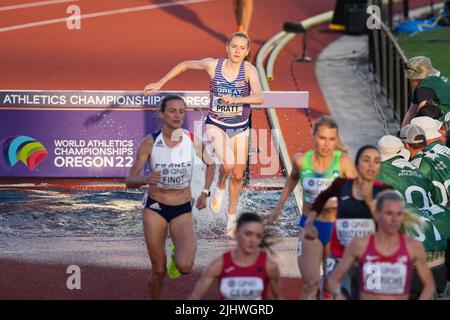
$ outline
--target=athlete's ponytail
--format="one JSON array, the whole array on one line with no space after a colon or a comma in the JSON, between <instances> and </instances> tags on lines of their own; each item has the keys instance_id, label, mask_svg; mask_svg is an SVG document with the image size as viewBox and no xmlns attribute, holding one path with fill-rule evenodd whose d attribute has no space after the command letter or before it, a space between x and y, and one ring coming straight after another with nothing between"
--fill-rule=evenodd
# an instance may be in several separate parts
<instances>
[{"instance_id":1,"label":"athlete's ponytail","mask_svg":"<svg viewBox=\"0 0 450 320\"><path fill-rule=\"evenodd\" d=\"M244 224L246 223L253 222L259 223L264 226L263 220L260 215L254 212L248 211L241 213L237 221L237 231ZM271 239L271 235L268 234L265 228L264 227L262 238L260 244L260 248L265 249L267 249L272 255L273 253L271 246L273 245L277 242L272 240Z\"/></svg>"}]
</instances>

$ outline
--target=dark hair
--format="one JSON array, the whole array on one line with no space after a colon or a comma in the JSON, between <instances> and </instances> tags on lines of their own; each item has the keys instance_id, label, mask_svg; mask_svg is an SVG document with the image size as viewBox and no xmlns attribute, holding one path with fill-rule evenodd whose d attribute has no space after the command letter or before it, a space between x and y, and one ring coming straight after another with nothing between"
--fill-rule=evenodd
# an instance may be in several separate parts
<instances>
[{"instance_id":1,"label":"dark hair","mask_svg":"<svg viewBox=\"0 0 450 320\"><path fill-rule=\"evenodd\" d=\"M417 149L422 149L426 147L427 147L427 143L426 138L424 135L420 134L415 136L415 139L423 139L423 141L418 143L412 143L406 142L409 146L411 148L416 150Z\"/></svg>"},{"instance_id":2,"label":"dark hair","mask_svg":"<svg viewBox=\"0 0 450 320\"><path fill-rule=\"evenodd\" d=\"M357 152L355 158L355 166L357 166L359 162L360 158L364 152L365 151L369 149L373 149L378 151L379 152L378 148L372 145L365 145L361 147L360 147Z\"/></svg>"},{"instance_id":3,"label":"dark hair","mask_svg":"<svg viewBox=\"0 0 450 320\"><path fill-rule=\"evenodd\" d=\"M263 224L262 219L257 213L251 212L243 212L239 217L237 221L237 229L239 229L243 224L251 222L256 222L262 224Z\"/></svg>"},{"instance_id":4,"label":"dark hair","mask_svg":"<svg viewBox=\"0 0 450 320\"><path fill-rule=\"evenodd\" d=\"M388 189L378 193L375 199L376 203L376 210L377 212L381 211L382 208L385 201L389 200L400 201L403 203L403 198L401 194L396 190Z\"/></svg>"},{"instance_id":5,"label":"dark hair","mask_svg":"<svg viewBox=\"0 0 450 320\"><path fill-rule=\"evenodd\" d=\"M254 212L248 211L247 211L240 214L238 219L237 222L237 231L244 224L248 223L253 222L259 223L264 226L263 221L263 220L260 215ZM271 249L269 248L276 242L269 241L270 235L266 233L264 229L260 245L260 248L267 249L271 253L273 253Z\"/></svg>"},{"instance_id":6,"label":"dark hair","mask_svg":"<svg viewBox=\"0 0 450 320\"><path fill-rule=\"evenodd\" d=\"M186 104L183 98L179 95L173 94L169 94L162 99L160 103L160 112L164 112L167 104L170 101L174 100L178 100L182 101L184 106L186 107Z\"/></svg>"},{"instance_id":7,"label":"dark hair","mask_svg":"<svg viewBox=\"0 0 450 320\"><path fill-rule=\"evenodd\" d=\"M443 113L439 107L433 100L427 100L427 102L424 106L420 108L416 114L416 117L425 116L427 116L434 119L438 119L442 117Z\"/></svg>"}]
</instances>

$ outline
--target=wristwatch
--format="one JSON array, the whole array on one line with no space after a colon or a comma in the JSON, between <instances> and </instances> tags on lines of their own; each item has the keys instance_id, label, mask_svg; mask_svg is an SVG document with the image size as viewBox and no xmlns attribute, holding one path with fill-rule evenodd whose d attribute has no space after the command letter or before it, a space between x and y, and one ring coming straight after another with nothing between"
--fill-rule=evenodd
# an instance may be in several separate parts
<instances>
[{"instance_id":1,"label":"wristwatch","mask_svg":"<svg viewBox=\"0 0 450 320\"><path fill-rule=\"evenodd\" d=\"M202 193L205 193L208 198L211 194L210 190L208 189L203 189Z\"/></svg>"}]
</instances>

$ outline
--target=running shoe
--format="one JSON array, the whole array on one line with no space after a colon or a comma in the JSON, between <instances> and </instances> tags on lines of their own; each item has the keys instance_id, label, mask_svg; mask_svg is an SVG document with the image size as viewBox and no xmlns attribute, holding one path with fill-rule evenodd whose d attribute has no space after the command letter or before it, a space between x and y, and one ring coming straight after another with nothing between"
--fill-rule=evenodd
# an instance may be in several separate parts
<instances>
[{"instance_id":1,"label":"running shoe","mask_svg":"<svg viewBox=\"0 0 450 320\"><path fill-rule=\"evenodd\" d=\"M210 203L210 207L211 211L217 214L220 212L222 205L225 189L221 189L217 187L215 191L213 196L211 198Z\"/></svg>"},{"instance_id":2,"label":"running shoe","mask_svg":"<svg viewBox=\"0 0 450 320\"><path fill-rule=\"evenodd\" d=\"M177 279L181 274L177 267L174 259L174 255L175 247L173 243L170 246L169 260L168 265L168 277L171 279Z\"/></svg>"},{"instance_id":3,"label":"running shoe","mask_svg":"<svg viewBox=\"0 0 450 320\"><path fill-rule=\"evenodd\" d=\"M231 214L227 213L227 220L226 233L227 237L232 238L234 238L236 230L236 222L237 214Z\"/></svg>"}]
</instances>

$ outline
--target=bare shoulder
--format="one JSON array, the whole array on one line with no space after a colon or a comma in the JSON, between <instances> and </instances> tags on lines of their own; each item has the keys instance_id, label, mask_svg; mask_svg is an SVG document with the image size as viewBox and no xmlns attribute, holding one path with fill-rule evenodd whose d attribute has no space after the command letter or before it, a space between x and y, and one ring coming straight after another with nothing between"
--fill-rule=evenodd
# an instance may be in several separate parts
<instances>
[{"instance_id":1,"label":"bare shoulder","mask_svg":"<svg viewBox=\"0 0 450 320\"><path fill-rule=\"evenodd\" d=\"M144 148L145 149L149 148L151 149L153 145L154 141L153 137L151 134L144 137L140 144L140 148Z\"/></svg>"},{"instance_id":2,"label":"bare shoulder","mask_svg":"<svg viewBox=\"0 0 450 320\"><path fill-rule=\"evenodd\" d=\"M215 67L216 63L217 63L218 59L207 57L209 58L205 58L201 60L203 63L209 67Z\"/></svg>"},{"instance_id":3,"label":"bare shoulder","mask_svg":"<svg viewBox=\"0 0 450 320\"><path fill-rule=\"evenodd\" d=\"M244 66L247 72L248 71L254 71L256 72L257 70L255 66L251 63L247 61L246 60Z\"/></svg>"},{"instance_id":4,"label":"bare shoulder","mask_svg":"<svg viewBox=\"0 0 450 320\"><path fill-rule=\"evenodd\" d=\"M348 164L353 164L353 163L350 157L346 154L342 154L342 157L341 155L340 160L341 164L350 165Z\"/></svg>"},{"instance_id":5,"label":"bare shoulder","mask_svg":"<svg viewBox=\"0 0 450 320\"><path fill-rule=\"evenodd\" d=\"M425 250L423 244L419 241L411 237L407 236L405 236L405 240L408 252L409 252L411 256L417 256L425 253Z\"/></svg>"},{"instance_id":6,"label":"bare shoulder","mask_svg":"<svg viewBox=\"0 0 450 320\"><path fill-rule=\"evenodd\" d=\"M301 152L297 152L299 153L295 153L293 157L293 162L298 166L296 167L300 169L302 165L302 163L304 159L305 153Z\"/></svg>"},{"instance_id":7,"label":"bare shoulder","mask_svg":"<svg viewBox=\"0 0 450 320\"><path fill-rule=\"evenodd\" d=\"M218 277L220 274L222 270L223 264L223 255L220 255L212 260L208 267L207 271L212 275L216 277Z\"/></svg>"},{"instance_id":8,"label":"bare shoulder","mask_svg":"<svg viewBox=\"0 0 450 320\"><path fill-rule=\"evenodd\" d=\"M340 163L342 170L343 168L343 173L345 177L352 178L356 177L357 175L356 169L351 158L348 155L344 154L343 154L340 159Z\"/></svg>"},{"instance_id":9,"label":"bare shoulder","mask_svg":"<svg viewBox=\"0 0 450 320\"><path fill-rule=\"evenodd\" d=\"M348 248L352 253L354 256L361 257L364 253L369 243L370 237L371 236L367 236L365 237L357 238L353 240L352 241L349 245Z\"/></svg>"}]
</instances>

